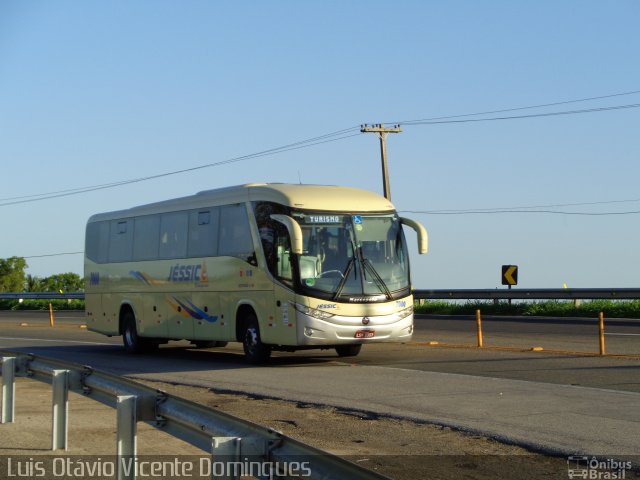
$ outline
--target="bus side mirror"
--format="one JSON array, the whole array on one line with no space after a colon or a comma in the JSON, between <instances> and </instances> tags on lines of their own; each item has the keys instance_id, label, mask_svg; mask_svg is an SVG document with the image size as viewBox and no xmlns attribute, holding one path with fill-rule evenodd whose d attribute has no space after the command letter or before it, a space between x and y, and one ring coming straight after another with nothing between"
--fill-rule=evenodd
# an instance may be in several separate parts
<instances>
[{"instance_id":1,"label":"bus side mirror","mask_svg":"<svg viewBox=\"0 0 640 480\"><path fill-rule=\"evenodd\" d=\"M428 251L428 234L424 226L417 222L413 220L403 217L401 217L400 220L403 225L406 225L411 228L416 232L418 241L418 250L419 254L426 254Z\"/></svg>"},{"instance_id":2,"label":"bus side mirror","mask_svg":"<svg viewBox=\"0 0 640 480\"><path fill-rule=\"evenodd\" d=\"M286 215L278 214L271 214L270 218L284 225L287 229L291 239L292 247L292 253L301 255L303 252L303 234L300 225L291 217Z\"/></svg>"}]
</instances>

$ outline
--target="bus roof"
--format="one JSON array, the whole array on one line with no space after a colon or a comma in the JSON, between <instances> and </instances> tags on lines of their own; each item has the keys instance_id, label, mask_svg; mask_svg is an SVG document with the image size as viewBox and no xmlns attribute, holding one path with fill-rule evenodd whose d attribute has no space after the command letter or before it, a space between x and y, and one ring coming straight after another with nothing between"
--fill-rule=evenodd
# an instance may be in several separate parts
<instances>
[{"instance_id":1,"label":"bus roof","mask_svg":"<svg viewBox=\"0 0 640 480\"><path fill-rule=\"evenodd\" d=\"M393 211L394 207L389 200L378 194L365 190L350 187L296 184L272 183L255 183L203 191L193 195L135 207L129 209L93 215L88 222L125 218L136 216L183 210L251 201L268 201L296 208L308 210L355 212L384 212Z\"/></svg>"}]
</instances>

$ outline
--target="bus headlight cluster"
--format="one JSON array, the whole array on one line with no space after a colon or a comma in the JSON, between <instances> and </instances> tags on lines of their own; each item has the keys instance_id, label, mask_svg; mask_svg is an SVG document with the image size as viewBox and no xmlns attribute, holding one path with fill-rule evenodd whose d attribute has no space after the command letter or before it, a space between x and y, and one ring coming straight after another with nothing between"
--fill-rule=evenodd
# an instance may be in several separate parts
<instances>
[{"instance_id":1,"label":"bus headlight cluster","mask_svg":"<svg viewBox=\"0 0 640 480\"><path fill-rule=\"evenodd\" d=\"M294 308L299 312L317 319L324 320L328 319L334 316L334 314L321 310L316 309L306 306L295 303L293 303Z\"/></svg>"},{"instance_id":2,"label":"bus headlight cluster","mask_svg":"<svg viewBox=\"0 0 640 480\"><path fill-rule=\"evenodd\" d=\"M414 306L410 306L398 312L398 317L399 319L403 319L407 317L412 314L413 314L414 310Z\"/></svg>"}]
</instances>

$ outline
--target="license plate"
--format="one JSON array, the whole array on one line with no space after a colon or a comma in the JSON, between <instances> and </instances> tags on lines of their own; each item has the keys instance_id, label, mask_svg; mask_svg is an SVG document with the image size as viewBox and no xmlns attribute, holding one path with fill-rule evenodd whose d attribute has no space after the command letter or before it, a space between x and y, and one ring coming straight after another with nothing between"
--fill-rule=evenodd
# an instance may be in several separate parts
<instances>
[{"instance_id":1,"label":"license plate","mask_svg":"<svg viewBox=\"0 0 640 480\"><path fill-rule=\"evenodd\" d=\"M359 330L355 332L355 338L360 338L358 339L367 338L372 338L376 335L374 330Z\"/></svg>"}]
</instances>

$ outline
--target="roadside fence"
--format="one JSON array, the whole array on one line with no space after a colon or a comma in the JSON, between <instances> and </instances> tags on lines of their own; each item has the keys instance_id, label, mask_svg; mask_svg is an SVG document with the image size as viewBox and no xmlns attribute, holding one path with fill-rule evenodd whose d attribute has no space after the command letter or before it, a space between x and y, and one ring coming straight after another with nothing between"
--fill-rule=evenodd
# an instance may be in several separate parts
<instances>
[{"instance_id":1,"label":"roadside fence","mask_svg":"<svg viewBox=\"0 0 640 480\"><path fill-rule=\"evenodd\" d=\"M414 299L419 301L430 300L492 300L496 301L503 300L571 300L575 301L586 300L635 300L640 299L640 289L632 288L613 289L599 288L564 288L560 289L450 289L414 290ZM597 342L599 355L606 356L606 347L605 336L635 336L640 337L640 333L618 333L605 331L605 313L601 311L598 316ZM475 313L477 332L477 348L484 348L484 340L481 309L477 309ZM530 350L541 351L543 347L534 347Z\"/></svg>"},{"instance_id":2,"label":"roadside fence","mask_svg":"<svg viewBox=\"0 0 640 480\"><path fill-rule=\"evenodd\" d=\"M604 313L600 311L598 319L598 335L599 355L603 356L606 355L605 339L605 335L633 335L630 334L605 333L604 322ZM482 326L482 317L481 310L477 309L475 314L477 330L477 348L484 348L484 338ZM532 347L531 350L536 351L542 351L543 347Z\"/></svg>"},{"instance_id":3,"label":"roadside fence","mask_svg":"<svg viewBox=\"0 0 640 480\"><path fill-rule=\"evenodd\" d=\"M13 351L0 351L2 358L2 403L0 424L15 423L15 377L24 377L52 384L52 425L51 450L68 451L69 391L76 392L116 409L117 442L114 448L117 461L117 479L135 479L136 469L126 468L137 455L137 422L145 422L206 452L214 463L222 462L233 467L211 477L229 480L247 476L254 478L303 478L329 480L357 479L368 480L381 480L387 477L288 437L278 432L154 389L125 378L97 371L90 367ZM257 476L238 467L256 464L262 465ZM298 470L304 462L304 475Z\"/></svg>"}]
</instances>

